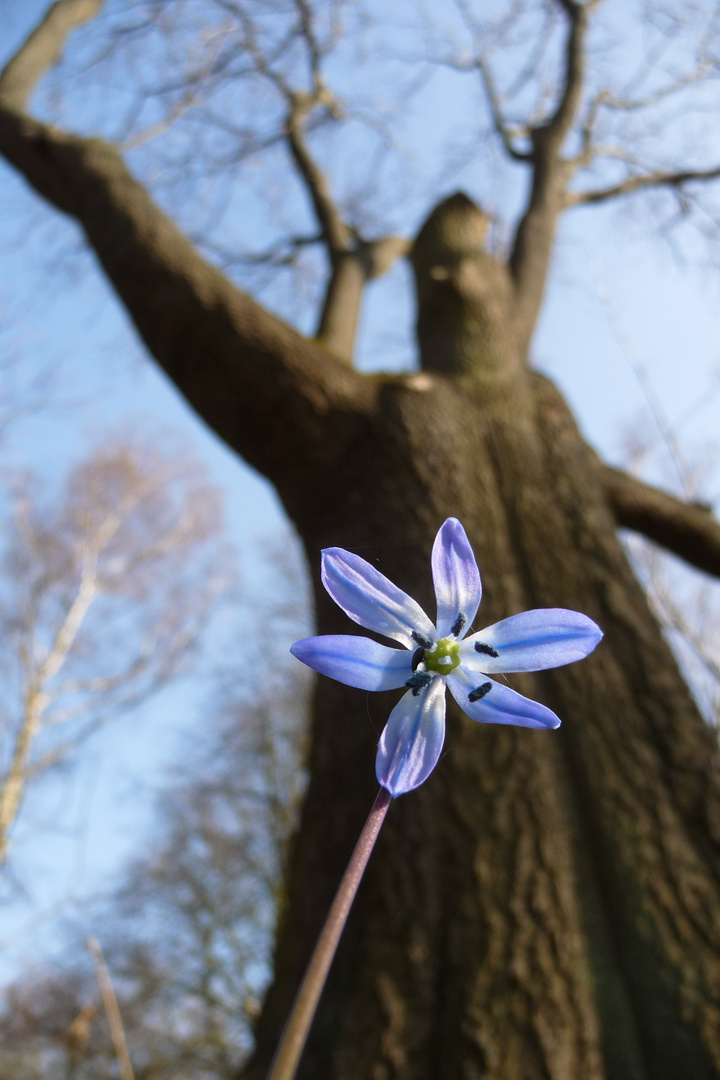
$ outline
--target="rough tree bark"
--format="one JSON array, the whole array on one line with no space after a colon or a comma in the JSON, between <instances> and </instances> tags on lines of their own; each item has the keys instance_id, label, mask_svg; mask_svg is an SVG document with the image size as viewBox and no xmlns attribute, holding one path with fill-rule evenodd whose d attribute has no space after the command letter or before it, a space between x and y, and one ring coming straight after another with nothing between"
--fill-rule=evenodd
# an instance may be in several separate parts
<instances>
[{"instance_id":1,"label":"rough tree bark","mask_svg":"<svg viewBox=\"0 0 720 1080\"><path fill-rule=\"evenodd\" d=\"M580 609L602 625L606 639L588 661L560 671L512 679L517 688L547 702L566 721L558 733L480 727L450 707L446 754L427 784L391 808L322 1003L301 1070L306 1080L580 1080L707 1080L720 1074L720 760L714 738L699 715L615 535L618 523L641 529L710 573L718 573L720 530L707 514L608 471L585 444L559 391L527 365L527 350L540 305L556 225L572 170L560 149L577 110L589 5L557 0L569 23L562 94L525 154L534 181L507 265L484 250L484 215L462 194L434 208L411 253L417 282L420 373L393 377L359 376L347 356L361 291L357 264L351 287L337 287L348 261L347 238L325 222L332 276L321 326L341 327L336 340L307 341L262 309L205 262L153 203L111 147L41 125L24 112L31 87L58 50L58 37L97 6L86 0L63 0L64 25L43 24L54 48L40 49L43 27L0 79L0 150L44 198L79 222L152 355L198 413L239 453L273 482L306 548L314 579L319 633L348 632L347 620L325 595L318 578L320 548L340 544L371 560L432 612L428 556L437 527L449 514L461 518L474 546L486 588L480 615L486 624L527 607L564 606ZM375 792L373 753L393 695L368 695L320 679L314 694L309 787L293 852L278 935L273 982L257 1027L257 1050L241 1075L261 1080L337 882ZM321 226L327 209L318 175L304 167ZM302 145L292 147L302 169Z\"/></svg>"}]
</instances>

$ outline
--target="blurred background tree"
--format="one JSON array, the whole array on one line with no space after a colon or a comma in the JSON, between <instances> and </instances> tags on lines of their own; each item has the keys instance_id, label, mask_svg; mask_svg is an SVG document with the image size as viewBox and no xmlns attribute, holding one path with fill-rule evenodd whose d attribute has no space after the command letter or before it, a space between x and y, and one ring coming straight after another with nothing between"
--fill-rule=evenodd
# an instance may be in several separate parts
<instances>
[{"instance_id":1,"label":"blurred background tree","mask_svg":"<svg viewBox=\"0 0 720 1080\"><path fill-rule=\"evenodd\" d=\"M90 930L100 936L117 997L136 1078L221 1078L232 1074L252 1046L251 1026L268 978L279 885L289 836L303 784L302 747L308 680L290 665L288 656L275 643L264 641L253 658L273 657L272 689L254 682L239 690L228 681L208 704L212 723L186 743L187 758L158 795L157 826L147 851L137 857L113 892L67 924L65 960L52 969L39 967L8 988L0 1021L0 1077L61 1079L113 1075L116 1058L85 939ZM285 618L276 612L278 624L290 628L298 616Z\"/></svg>"},{"instance_id":2,"label":"blurred background tree","mask_svg":"<svg viewBox=\"0 0 720 1080\"><path fill-rule=\"evenodd\" d=\"M73 471L55 507L42 506L29 476L16 483L14 521L3 557L0 663L6 690L0 719L2 734L0 778L0 863L4 862L27 785L47 770L66 761L78 745L102 725L148 697L171 679L196 643L216 598L231 585L231 564L218 539L221 524L219 494L189 462L165 459L155 451L117 442L99 447Z\"/></svg>"}]
</instances>

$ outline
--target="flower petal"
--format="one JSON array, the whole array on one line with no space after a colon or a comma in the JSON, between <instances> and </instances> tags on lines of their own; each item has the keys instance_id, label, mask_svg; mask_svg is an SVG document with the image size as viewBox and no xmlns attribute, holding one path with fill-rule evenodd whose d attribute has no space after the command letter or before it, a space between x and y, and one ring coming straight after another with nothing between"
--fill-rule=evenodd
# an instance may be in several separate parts
<instances>
[{"instance_id":1,"label":"flower petal","mask_svg":"<svg viewBox=\"0 0 720 1080\"><path fill-rule=\"evenodd\" d=\"M364 637L339 635L329 635L303 639L293 644L290 650L294 656L315 670L347 685L366 690L377 691L397 688L403 686L412 673L412 653L406 650L388 647Z\"/></svg>"},{"instance_id":2,"label":"flower petal","mask_svg":"<svg viewBox=\"0 0 720 1080\"><path fill-rule=\"evenodd\" d=\"M434 678L430 685L417 693L411 690L407 692L393 710L380 740L376 762L376 774L379 781L394 797L414 789L424 782L437 763L443 746L445 733L445 688L443 678L439 676Z\"/></svg>"},{"instance_id":3,"label":"flower petal","mask_svg":"<svg viewBox=\"0 0 720 1080\"><path fill-rule=\"evenodd\" d=\"M458 704L468 716L481 723L494 723L535 728L557 728L561 722L554 712L543 705L477 673L468 671L460 666L447 679L449 689ZM475 694L479 696L474 700L470 700Z\"/></svg>"},{"instance_id":4,"label":"flower petal","mask_svg":"<svg viewBox=\"0 0 720 1080\"><path fill-rule=\"evenodd\" d=\"M460 647L461 664L468 670L487 673L537 671L567 664L584 658L594 649L604 635L599 627L588 617L572 610L551 608L527 611L501 621L466 639Z\"/></svg>"},{"instance_id":5,"label":"flower petal","mask_svg":"<svg viewBox=\"0 0 720 1080\"><path fill-rule=\"evenodd\" d=\"M464 629L469 628L477 612L482 593L481 581L474 555L463 527L456 518L448 518L438 531L432 551L432 569L437 605L437 628L440 639L452 633L462 638Z\"/></svg>"},{"instance_id":6,"label":"flower petal","mask_svg":"<svg viewBox=\"0 0 720 1080\"><path fill-rule=\"evenodd\" d=\"M322 581L329 594L351 619L362 626L398 640L408 648L415 648L422 642L412 634L417 633L420 638L432 642L436 640L435 628L427 616L415 601L362 558L340 548L330 548L322 551Z\"/></svg>"}]
</instances>

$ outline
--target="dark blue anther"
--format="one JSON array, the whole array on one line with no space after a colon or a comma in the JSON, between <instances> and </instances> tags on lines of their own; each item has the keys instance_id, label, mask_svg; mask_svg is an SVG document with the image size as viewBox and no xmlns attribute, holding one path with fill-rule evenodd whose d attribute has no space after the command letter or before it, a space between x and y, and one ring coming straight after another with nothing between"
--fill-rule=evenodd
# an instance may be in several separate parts
<instances>
[{"instance_id":1,"label":"dark blue anther","mask_svg":"<svg viewBox=\"0 0 720 1080\"><path fill-rule=\"evenodd\" d=\"M466 617L463 613L459 613L451 629L451 633L456 637L460 634L465 626L467 621Z\"/></svg>"},{"instance_id":2,"label":"dark blue anther","mask_svg":"<svg viewBox=\"0 0 720 1080\"><path fill-rule=\"evenodd\" d=\"M421 635L416 631L412 631L411 636L414 641L425 650L432 648L433 642L429 639L428 639Z\"/></svg>"},{"instance_id":3,"label":"dark blue anther","mask_svg":"<svg viewBox=\"0 0 720 1080\"><path fill-rule=\"evenodd\" d=\"M496 659L499 655L498 651L489 645L481 642L475 642L474 648L478 653L490 656Z\"/></svg>"},{"instance_id":4,"label":"dark blue anther","mask_svg":"<svg viewBox=\"0 0 720 1080\"><path fill-rule=\"evenodd\" d=\"M469 693L468 698L471 703L477 702L486 696L492 688L492 682L486 682Z\"/></svg>"},{"instance_id":5,"label":"dark blue anther","mask_svg":"<svg viewBox=\"0 0 720 1080\"><path fill-rule=\"evenodd\" d=\"M418 666L423 659L425 651L424 647L420 647L415 650L413 654L411 663L412 671L415 672Z\"/></svg>"},{"instance_id":6,"label":"dark blue anther","mask_svg":"<svg viewBox=\"0 0 720 1080\"><path fill-rule=\"evenodd\" d=\"M425 672L416 672L406 681L405 685L412 690L413 696L418 696L423 689L429 685L433 678L433 675Z\"/></svg>"}]
</instances>

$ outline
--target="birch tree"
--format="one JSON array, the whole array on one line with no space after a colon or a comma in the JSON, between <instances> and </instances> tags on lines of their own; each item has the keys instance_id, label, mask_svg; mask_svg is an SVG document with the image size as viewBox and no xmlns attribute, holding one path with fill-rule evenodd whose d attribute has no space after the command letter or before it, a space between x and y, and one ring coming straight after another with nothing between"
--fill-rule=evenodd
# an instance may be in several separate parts
<instances>
[{"instance_id":1,"label":"birch tree","mask_svg":"<svg viewBox=\"0 0 720 1080\"><path fill-rule=\"evenodd\" d=\"M136 1076L190 1080L221 1080L232 1073L252 1045L251 1028L267 978L279 893L278 885L304 782L302 759L308 681L279 641L260 630L252 647L256 673L263 655L274 659L272 685L255 675L250 686L239 683L231 667L221 671L206 701L204 730L187 733L176 762L157 792L154 823L110 893L87 902L68 926L61 960L26 973L5 988L0 1005L0 1075L36 1080L81 1080L112 1074L116 1055L85 941L90 932L101 940L117 994L129 1058ZM298 613L270 604L274 625L298 628ZM287 581L296 595L300 584L295 573ZM277 578L287 576L276 563Z\"/></svg>"},{"instance_id":2,"label":"birch tree","mask_svg":"<svg viewBox=\"0 0 720 1080\"><path fill-rule=\"evenodd\" d=\"M3 696L0 786L0 861L4 861L27 788L46 771L71 757L77 747L103 724L147 698L172 677L196 642L218 593L230 584L229 566L219 547L220 509L217 492L181 464L139 447L118 443L100 447L74 469L60 498L51 506L37 495L28 477L16 485L13 526L5 549L0 654L6 690Z\"/></svg>"}]
</instances>

